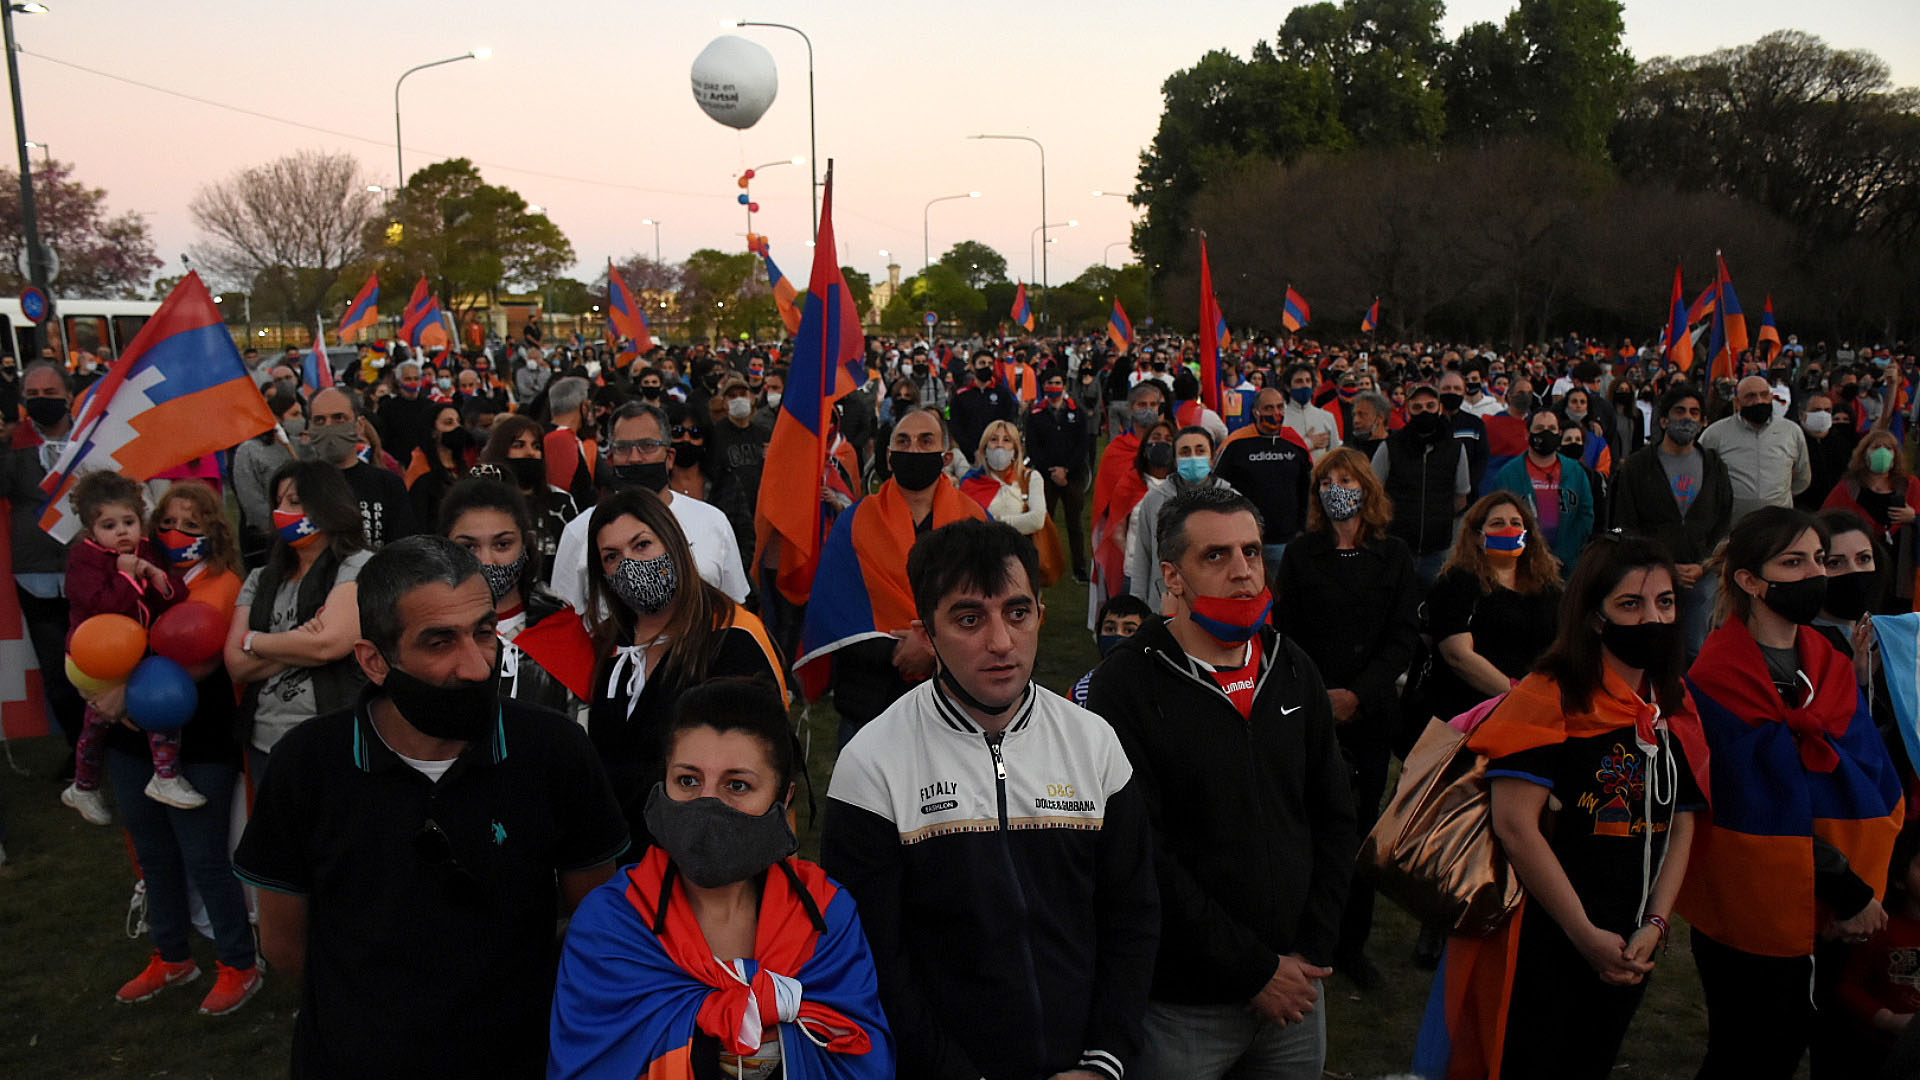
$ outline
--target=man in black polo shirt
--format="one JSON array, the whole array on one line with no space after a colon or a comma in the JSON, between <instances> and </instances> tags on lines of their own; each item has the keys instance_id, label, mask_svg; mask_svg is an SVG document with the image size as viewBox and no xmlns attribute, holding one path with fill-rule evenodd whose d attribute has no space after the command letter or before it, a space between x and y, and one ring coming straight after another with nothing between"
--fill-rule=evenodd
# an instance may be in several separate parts
<instances>
[{"instance_id":1,"label":"man in black polo shirt","mask_svg":"<svg viewBox=\"0 0 1920 1080\"><path fill-rule=\"evenodd\" d=\"M369 560L358 581L362 634L355 655L372 683L356 708L309 720L280 741L234 861L237 874L258 887L261 949L280 972L304 983L293 1043L293 1077L541 1077L546 1064L548 1016L557 958L556 921L613 872L613 860L629 843L624 820L585 734L563 718L498 696L498 650L492 596L472 554L442 537L420 536L393 543Z\"/></svg>"}]
</instances>

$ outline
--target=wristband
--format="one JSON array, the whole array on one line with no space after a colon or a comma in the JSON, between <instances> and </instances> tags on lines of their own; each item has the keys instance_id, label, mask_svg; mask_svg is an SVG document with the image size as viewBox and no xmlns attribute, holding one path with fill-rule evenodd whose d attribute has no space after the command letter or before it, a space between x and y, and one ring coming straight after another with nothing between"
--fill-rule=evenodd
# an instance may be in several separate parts
<instances>
[{"instance_id":1,"label":"wristband","mask_svg":"<svg viewBox=\"0 0 1920 1080\"><path fill-rule=\"evenodd\" d=\"M1670 925L1666 919L1656 914L1647 914L1642 925L1652 925L1659 930L1661 941L1664 946L1670 936Z\"/></svg>"},{"instance_id":2,"label":"wristband","mask_svg":"<svg viewBox=\"0 0 1920 1080\"><path fill-rule=\"evenodd\" d=\"M249 630L244 636L241 645L242 651L250 656L258 656L254 653L253 644L255 639L259 633L258 631Z\"/></svg>"}]
</instances>

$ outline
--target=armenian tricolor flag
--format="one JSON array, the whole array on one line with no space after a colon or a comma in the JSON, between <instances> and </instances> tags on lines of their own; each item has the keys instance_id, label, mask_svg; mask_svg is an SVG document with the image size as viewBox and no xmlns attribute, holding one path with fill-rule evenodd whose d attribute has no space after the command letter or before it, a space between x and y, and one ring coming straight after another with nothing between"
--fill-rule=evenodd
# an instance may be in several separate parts
<instances>
[{"instance_id":1,"label":"armenian tricolor flag","mask_svg":"<svg viewBox=\"0 0 1920 1080\"><path fill-rule=\"evenodd\" d=\"M1360 326L1360 333L1372 333L1378 330L1380 315L1380 299L1376 297L1363 316Z\"/></svg>"},{"instance_id":2,"label":"armenian tricolor flag","mask_svg":"<svg viewBox=\"0 0 1920 1080\"><path fill-rule=\"evenodd\" d=\"M632 342L632 352L643 355L654 347L643 306L625 283L614 264L608 260L608 311L609 321L616 336Z\"/></svg>"},{"instance_id":3,"label":"armenian tricolor flag","mask_svg":"<svg viewBox=\"0 0 1920 1080\"><path fill-rule=\"evenodd\" d=\"M408 345L416 349L448 344L451 340L439 301L431 291L426 275L422 273L405 308L399 335Z\"/></svg>"},{"instance_id":4,"label":"armenian tricolor flag","mask_svg":"<svg viewBox=\"0 0 1920 1080\"><path fill-rule=\"evenodd\" d=\"M782 273L771 257L766 241L762 238L758 251L766 266L772 291L783 321L790 335L798 333L803 318L796 302L798 291L791 281Z\"/></svg>"},{"instance_id":5,"label":"armenian tricolor flag","mask_svg":"<svg viewBox=\"0 0 1920 1080\"><path fill-rule=\"evenodd\" d=\"M1133 343L1134 335L1131 323L1119 299L1116 297L1110 317L1107 333L1116 350L1123 354L1129 352Z\"/></svg>"},{"instance_id":6,"label":"armenian tricolor flag","mask_svg":"<svg viewBox=\"0 0 1920 1080\"><path fill-rule=\"evenodd\" d=\"M303 361L303 381L310 394L335 386L334 374L326 353L323 323L317 320L313 345Z\"/></svg>"},{"instance_id":7,"label":"armenian tricolor flag","mask_svg":"<svg viewBox=\"0 0 1920 1080\"><path fill-rule=\"evenodd\" d=\"M1762 319L1757 336L1763 358L1769 358L1780 350L1782 345L1775 319L1770 292L1765 297Z\"/></svg>"},{"instance_id":8,"label":"armenian tricolor flag","mask_svg":"<svg viewBox=\"0 0 1920 1080\"><path fill-rule=\"evenodd\" d=\"M1286 289L1282 318L1283 327L1290 332L1297 332L1311 321L1310 307L1305 299L1289 284Z\"/></svg>"},{"instance_id":9,"label":"armenian tricolor flag","mask_svg":"<svg viewBox=\"0 0 1920 1080\"><path fill-rule=\"evenodd\" d=\"M1225 318L1218 304L1213 288L1208 247L1206 238L1203 234L1200 240L1201 266L1199 331L1200 374L1199 379L1203 400L1208 408L1220 413L1220 351L1226 345L1224 332Z\"/></svg>"},{"instance_id":10,"label":"armenian tricolor flag","mask_svg":"<svg viewBox=\"0 0 1920 1080\"><path fill-rule=\"evenodd\" d=\"M1748 348L1745 319L1723 258L1716 252L1717 271L1708 354L1711 359L1711 377L1716 378L1736 376L1739 356Z\"/></svg>"},{"instance_id":11,"label":"armenian tricolor flag","mask_svg":"<svg viewBox=\"0 0 1920 1080\"><path fill-rule=\"evenodd\" d=\"M112 469L142 483L169 469L234 446L273 427L275 420L250 376L220 312L197 273L189 271L79 406L68 444L40 486L48 498L39 525L58 541L67 542L80 532L80 520L71 512L68 496L81 475L97 469Z\"/></svg>"},{"instance_id":12,"label":"armenian tricolor flag","mask_svg":"<svg viewBox=\"0 0 1920 1080\"><path fill-rule=\"evenodd\" d=\"M1014 322L1031 332L1034 328L1035 324L1025 284L1021 282L1018 286L1011 310L1010 316Z\"/></svg>"},{"instance_id":13,"label":"armenian tricolor flag","mask_svg":"<svg viewBox=\"0 0 1920 1080\"><path fill-rule=\"evenodd\" d=\"M1676 366L1682 373L1690 370L1693 360L1693 344L1689 314L1684 302L1682 266L1677 263L1669 307L1669 316L1662 342L1662 354L1665 361Z\"/></svg>"},{"instance_id":14,"label":"armenian tricolor flag","mask_svg":"<svg viewBox=\"0 0 1920 1080\"><path fill-rule=\"evenodd\" d=\"M826 534L826 519L819 497L833 439L834 404L865 381L865 341L855 302L838 265L832 218L832 175L829 169L805 309L796 337L785 393L768 447L756 513L756 550L768 552L771 541L779 543L778 588L796 604L808 602Z\"/></svg>"},{"instance_id":15,"label":"armenian tricolor flag","mask_svg":"<svg viewBox=\"0 0 1920 1080\"><path fill-rule=\"evenodd\" d=\"M372 329L378 321L378 302L380 293L377 274L370 274L369 278L350 304L338 327L339 341L345 345L362 330Z\"/></svg>"}]
</instances>

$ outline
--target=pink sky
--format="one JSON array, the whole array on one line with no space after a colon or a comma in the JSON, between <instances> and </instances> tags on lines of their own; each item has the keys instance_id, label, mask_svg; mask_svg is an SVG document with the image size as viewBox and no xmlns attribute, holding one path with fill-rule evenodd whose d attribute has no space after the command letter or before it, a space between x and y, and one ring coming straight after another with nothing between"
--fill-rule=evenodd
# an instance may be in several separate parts
<instances>
[{"instance_id":1,"label":"pink sky","mask_svg":"<svg viewBox=\"0 0 1920 1080\"><path fill-rule=\"evenodd\" d=\"M52 14L18 17L28 134L109 194L110 208L145 213L170 274L197 234L185 208L199 185L299 148L352 152L375 184L393 182L393 80L409 66L489 45L494 58L449 65L409 77L403 97L408 169L460 154L477 160L490 181L512 187L546 210L573 241L586 279L611 255L653 251L653 230L639 220L660 219L662 254L672 261L701 246L743 250L745 225L733 177L745 166L808 153L805 46L789 31L720 29L723 17L794 23L812 35L816 57L820 157L836 159L839 260L881 278L889 249L908 275L920 268L923 206L933 197L980 189L985 196L932 207L932 254L962 239L980 239L1006 255L1011 275L1027 277L1031 230L1040 223L1037 153L1026 143L966 141L974 131L1032 135L1047 145L1049 220L1079 220L1052 248L1051 281L1068 281L1128 236L1135 210L1122 199L1091 197L1091 189L1130 190L1138 156L1157 128L1162 80L1212 47L1244 52L1277 29L1287 4L1115 0L1104 5L987 0L961 5L743 0L662 5L590 0L530 4L485 0L345 0L319 6L210 0L198 4L51 0ZM1920 84L1920 23L1903 0L1814 5L1763 0L1737 5L1642 0L1627 7L1628 45L1638 58L1706 52L1788 26L1818 34L1834 46L1878 51L1902 85ZM740 33L768 47L780 68L780 96L756 127L740 133L705 118L688 91L691 59L720 33ZM800 282L808 275L807 166L781 165L755 182L755 230L770 235L774 257ZM356 137L341 137L215 108L60 66L43 56ZM1451 35L1470 22L1505 17L1504 0L1453 3L1444 24Z\"/></svg>"}]
</instances>

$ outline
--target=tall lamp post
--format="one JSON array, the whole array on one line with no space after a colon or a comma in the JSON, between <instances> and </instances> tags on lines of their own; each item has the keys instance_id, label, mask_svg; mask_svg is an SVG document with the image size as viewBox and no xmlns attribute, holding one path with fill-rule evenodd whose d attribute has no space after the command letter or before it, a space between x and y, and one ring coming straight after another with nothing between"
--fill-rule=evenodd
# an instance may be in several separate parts
<instances>
[{"instance_id":1,"label":"tall lamp post","mask_svg":"<svg viewBox=\"0 0 1920 1080\"><path fill-rule=\"evenodd\" d=\"M1058 223L1044 224L1030 231L1030 277L1033 271L1035 239L1043 236L1046 230L1078 227L1079 222L1075 219L1070 219L1066 222ZM1044 274L1045 256L1044 249L1039 257ZM1044 243L1049 244L1057 242L1057 238L1047 238Z\"/></svg>"},{"instance_id":2,"label":"tall lamp post","mask_svg":"<svg viewBox=\"0 0 1920 1080\"><path fill-rule=\"evenodd\" d=\"M980 198L982 193L977 190L965 193L934 198L928 201L923 209L923 274L930 263L930 207L936 203L953 200Z\"/></svg>"},{"instance_id":3,"label":"tall lamp post","mask_svg":"<svg viewBox=\"0 0 1920 1080\"><path fill-rule=\"evenodd\" d=\"M402 148L400 94L402 84L407 77L418 71L471 59L484 60L491 57L492 49L481 47L460 55L418 65L403 72L396 81L394 91L394 103L396 142L396 187L402 189L407 185L404 170Z\"/></svg>"},{"instance_id":4,"label":"tall lamp post","mask_svg":"<svg viewBox=\"0 0 1920 1080\"><path fill-rule=\"evenodd\" d=\"M641 220L640 224L651 226L654 232L655 261L656 265L661 262L660 245L660 221L656 219L646 218Z\"/></svg>"},{"instance_id":5,"label":"tall lamp post","mask_svg":"<svg viewBox=\"0 0 1920 1080\"><path fill-rule=\"evenodd\" d=\"M807 162L805 157L796 156L791 158L779 160L751 167L743 173L747 183L751 181L759 171L772 167L789 164L797 165ZM747 233L752 234L753 202L748 188L743 185L742 192L748 197L747 208Z\"/></svg>"},{"instance_id":6,"label":"tall lamp post","mask_svg":"<svg viewBox=\"0 0 1920 1080\"><path fill-rule=\"evenodd\" d=\"M736 27L760 27L784 29L798 34L805 41L808 57L809 108L809 159L812 163L810 188L812 215L812 239L817 241L818 230L820 181L818 175L817 127L814 86L814 53L810 38L805 32L794 26L781 23L744 20L734 22Z\"/></svg>"},{"instance_id":7,"label":"tall lamp post","mask_svg":"<svg viewBox=\"0 0 1920 1080\"><path fill-rule=\"evenodd\" d=\"M1112 248L1116 246L1126 246L1130 245L1130 241L1118 241L1107 244L1103 249L1103 266L1109 266L1109 254Z\"/></svg>"},{"instance_id":8,"label":"tall lamp post","mask_svg":"<svg viewBox=\"0 0 1920 1080\"><path fill-rule=\"evenodd\" d=\"M47 297L48 309L47 322L55 321L54 305L49 286L49 269L40 237L21 93L17 64L17 49L12 20L13 13L40 14L48 12L48 7L38 3L18 3L7 0L0 2L0 30L4 31L4 45L7 55L7 70L11 94L21 190L22 224L26 248L29 280L34 287ZM35 352L39 348L40 332L37 326L33 333ZM22 357L23 365L30 358Z\"/></svg>"},{"instance_id":9,"label":"tall lamp post","mask_svg":"<svg viewBox=\"0 0 1920 1080\"><path fill-rule=\"evenodd\" d=\"M1043 234L1049 226L1045 224L1047 215L1045 151L1043 145L1031 136L1000 134L977 134L968 137L977 140L1013 140L1030 142L1039 150L1040 162L1041 225L1038 230ZM1043 316L1048 309L1050 293L1046 253L1043 245L1040 259L1043 292L1042 297Z\"/></svg>"}]
</instances>

